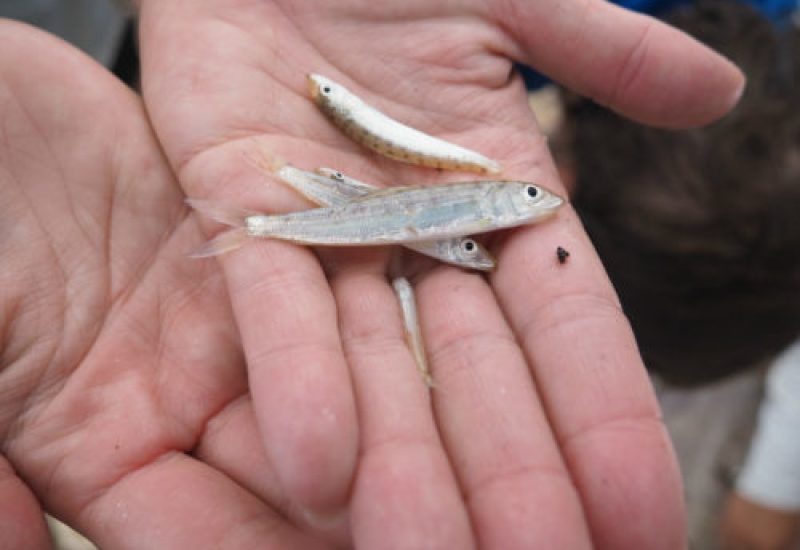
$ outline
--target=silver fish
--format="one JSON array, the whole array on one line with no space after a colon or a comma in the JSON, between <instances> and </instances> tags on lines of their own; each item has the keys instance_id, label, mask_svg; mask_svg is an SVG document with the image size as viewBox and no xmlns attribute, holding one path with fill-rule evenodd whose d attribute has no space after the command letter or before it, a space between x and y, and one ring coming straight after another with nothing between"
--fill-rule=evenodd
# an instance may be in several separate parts
<instances>
[{"instance_id":1,"label":"silver fish","mask_svg":"<svg viewBox=\"0 0 800 550\"><path fill-rule=\"evenodd\" d=\"M398 277L391 282L400 305L407 342L414 358L425 385L430 389L434 386L433 378L428 364L418 317L414 290L405 277Z\"/></svg>"},{"instance_id":2,"label":"silver fish","mask_svg":"<svg viewBox=\"0 0 800 550\"><path fill-rule=\"evenodd\" d=\"M323 76L316 74L309 74L307 78L308 89L312 98L324 114L345 133L355 141L366 147L398 161L444 169L472 171L482 173L498 173L502 170L499 163L476 152L429 135L401 123L387 116L366 103L343 86Z\"/></svg>"},{"instance_id":3,"label":"silver fish","mask_svg":"<svg viewBox=\"0 0 800 550\"><path fill-rule=\"evenodd\" d=\"M273 175L289 185L309 200L321 206L337 206L345 204L351 200L363 197L382 188L344 176L341 172L331 171L331 176L303 170L288 164L281 164L273 171Z\"/></svg>"},{"instance_id":4,"label":"silver fish","mask_svg":"<svg viewBox=\"0 0 800 550\"><path fill-rule=\"evenodd\" d=\"M353 199L365 196L380 188L349 177L336 170L323 168L318 171L323 175L302 170L288 164L277 165L273 160L273 174L312 201L323 206L333 206L342 205ZM489 271L495 268L496 262L490 253L473 238L464 236L426 242L408 243L403 246L442 261L465 268Z\"/></svg>"},{"instance_id":5,"label":"silver fish","mask_svg":"<svg viewBox=\"0 0 800 550\"><path fill-rule=\"evenodd\" d=\"M187 203L200 212L234 228L212 240L205 249L198 252L196 256L214 255L240 247L248 237L275 238L308 245L339 246L366 246L430 241L481 233L536 222L552 216L564 202L559 196L534 183L517 181L478 181L429 186L395 187L374 192L341 205L307 210L280 215L266 215L242 210L201 200L189 199Z\"/></svg>"},{"instance_id":6,"label":"silver fish","mask_svg":"<svg viewBox=\"0 0 800 550\"><path fill-rule=\"evenodd\" d=\"M334 184L337 188L343 188L348 189L350 193L358 193L360 197L380 189L379 187L356 179L346 175L339 171L331 168L321 167L316 169L316 174L324 177L329 180L333 180Z\"/></svg>"}]
</instances>

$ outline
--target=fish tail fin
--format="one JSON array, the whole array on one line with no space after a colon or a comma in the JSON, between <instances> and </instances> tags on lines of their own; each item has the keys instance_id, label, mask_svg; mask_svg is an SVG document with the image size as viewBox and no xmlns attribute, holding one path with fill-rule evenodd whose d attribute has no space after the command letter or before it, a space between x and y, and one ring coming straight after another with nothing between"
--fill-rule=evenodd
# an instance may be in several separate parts
<instances>
[{"instance_id":1,"label":"fish tail fin","mask_svg":"<svg viewBox=\"0 0 800 550\"><path fill-rule=\"evenodd\" d=\"M190 207L204 216L209 218L219 223L233 227L244 227L246 218L258 214L253 211L207 200L190 198L185 201Z\"/></svg>"},{"instance_id":2,"label":"fish tail fin","mask_svg":"<svg viewBox=\"0 0 800 550\"><path fill-rule=\"evenodd\" d=\"M249 234L245 224L246 218L255 214L254 212L201 199L186 199L187 204L203 215L223 224L230 226L232 228L224 231L206 243L197 250L189 254L192 258L202 258L219 255L239 248L247 241Z\"/></svg>"},{"instance_id":3,"label":"fish tail fin","mask_svg":"<svg viewBox=\"0 0 800 550\"><path fill-rule=\"evenodd\" d=\"M491 159L487 159L487 161L485 165L485 169L488 174L500 174L503 170L502 165L496 161Z\"/></svg>"},{"instance_id":4,"label":"fish tail fin","mask_svg":"<svg viewBox=\"0 0 800 550\"><path fill-rule=\"evenodd\" d=\"M206 258L221 255L237 249L241 247L247 242L249 235L245 227L236 227L224 231L204 244L199 248L189 254L190 258Z\"/></svg>"}]
</instances>

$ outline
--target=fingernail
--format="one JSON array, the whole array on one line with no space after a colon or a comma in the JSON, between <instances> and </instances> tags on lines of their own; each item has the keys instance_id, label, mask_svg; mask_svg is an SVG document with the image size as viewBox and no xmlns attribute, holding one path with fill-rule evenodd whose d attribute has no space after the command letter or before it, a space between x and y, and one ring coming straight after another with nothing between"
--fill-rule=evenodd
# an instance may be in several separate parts
<instances>
[{"instance_id":1,"label":"fingernail","mask_svg":"<svg viewBox=\"0 0 800 550\"><path fill-rule=\"evenodd\" d=\"M730 97L730 102L729 104L731 108L735 107L741 99L746 89L747 85L747 80L744 74L740 72L741 76L741 82L739 86Z\"/></svg>"}]
</instances>

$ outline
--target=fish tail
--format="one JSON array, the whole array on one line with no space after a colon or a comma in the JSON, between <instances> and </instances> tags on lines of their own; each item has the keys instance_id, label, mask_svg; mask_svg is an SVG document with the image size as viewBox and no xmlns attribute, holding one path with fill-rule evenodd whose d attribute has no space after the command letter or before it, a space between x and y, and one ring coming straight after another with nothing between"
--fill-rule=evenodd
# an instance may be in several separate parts
<instances>
[{"instance_id":1,"label":"fish tail","mask_svg":"<svg viewBox=\"0 0 800 550\"><path fill-rule=\"evenodd\" d=\"M491 159L487 159L484 167L487 173L492 174L500 174L502 171L502 165L498 162Z\"/></svg>"},{"instance_id":2,"label":"fish tail","mask_svg":"<svg viewBox=\"0 0 800 550\"><path fill-rule=\"evenodd\" d=\"M249 235L245 227L238 227L226 230L204 244L199 248L188 255L192 258L204 258L221 255L228 252L235 250L243 246L247 242Z\"/></svg>"},{"instance_id":3,"label":"fish tail","mask_svg":"<svg viewBox=\"0 0 800 550\"><path fill-rule=\"evenodd\" d=\"M214 220L219 223L233 227L244 227L246 218L258 214L253 211L202 199L194 199L190 198L185 201L190 207L204 216Z\"/></svg>"},{"instance_id":4,"label":"fish tail","mask_svg":"<svg viewBox=\"0 0 800 550\"><path fill-rule=\"evenodd\" d=\"M223 224L230 226L232 228L224 231L206 243L196 251L190 253L190 257L197 258L203 258L223 254L241 247L247 241L249 234L245 224L246 218L254 214L254 212L201 199L186 199L187 204L203 215Z\"/></svg>"}]
</instances>

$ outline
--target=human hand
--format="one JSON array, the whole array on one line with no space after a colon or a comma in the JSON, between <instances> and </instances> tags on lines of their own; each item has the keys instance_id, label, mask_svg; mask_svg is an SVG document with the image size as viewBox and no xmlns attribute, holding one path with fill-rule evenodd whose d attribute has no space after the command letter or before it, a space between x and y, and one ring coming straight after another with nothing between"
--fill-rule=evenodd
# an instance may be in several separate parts
<instances>
[{"instance_id":1,"label":"human hand","mask_svg":"<svg viewBox=\"0 0 800 550\"><path fill-rule=\"evenodd\" d=\"M281 492L257 442L250 439L252 415L239 339L222 275L215 262L193 262L185 255L204 238L185 206L183 192L176 183L147 122L140 99L84 55L41 32L14 23L0 22L3 47L0 51L0 287L0 442L0 549L50 548L41 508L69 522L104 548L211 548L240 547L311 548L328 547L290 525L270 502L281 502ZM219 451L236 455L243 467L257 468L260 483L257 497L234 481L231 471L217 468L209 458Z\"/></svg>"},{"instance_id":2,"label":"human hand","mask_svg":"<svg viewBox=\"0 0 800 550\"><path fill-rule=\"evenodd\" d=\"M551 547L670 548L684 544L684 524L679 476L657 406L623 314L574 212L565 208L554 222L515 231L493 243L500 267L488 283L478 275L440 266L416 278L420 313L437 387L429 402L403 341L397 305L384 276L385 250L325 252L325 272L312 251L281 242L259 242L221 259L243 343L258 429L250 437L262 441L296 523L348 532L359 547ZM380 159L349 142L316 111L305 91L305 73L316 72L333 78L398 120L502 161L506 177L534 180L558 191L561 187L518 78L510 78L511 58L527 61L575 88L640 120L674 126L705 123L732 107L743 83L738 71L691 40L655 22L600 2L264 2L143 0L140 15L144 98L159 139L187 194L274 212L297 208L297 198L283 186L269 183L242 158L261 146L305 169L328 164L364 180L388 184L464 179L463 175L436 173ZM247 467L234 479L258 495L261 472ZM554 255L558 244L572 252L568 265L557 266ZM217 458L223 470L236 459Z\"/></svg>"}]
</instances>

